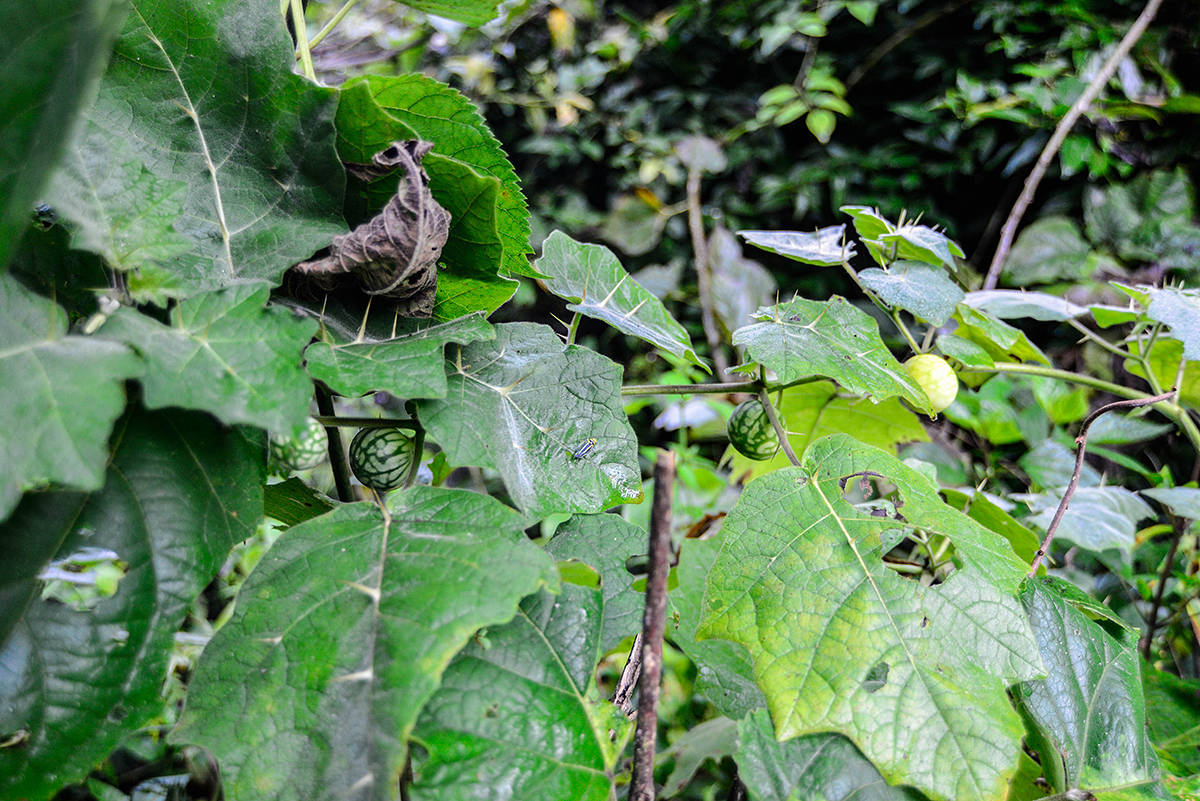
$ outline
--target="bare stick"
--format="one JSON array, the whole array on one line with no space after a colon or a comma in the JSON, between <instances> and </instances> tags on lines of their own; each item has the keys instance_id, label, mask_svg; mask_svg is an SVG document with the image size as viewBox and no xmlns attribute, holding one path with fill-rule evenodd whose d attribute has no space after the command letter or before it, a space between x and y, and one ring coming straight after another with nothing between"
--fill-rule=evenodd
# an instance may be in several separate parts
<instances>
[{"instance_id":1,"label":"bare stick","mask_svg":"<svg viewBox=\"0 0 1200 801\"><path fill-rule=\"evenodd\" d=\"M654 471L655 484L649 538L650 559L642 633L642 667L632 772L629 796L630 801L653 801L655 797L653 774L657 729L657 705L659 697L662 666L662 643L665 627L666 587L671 558L672 497L675 474L675 453L659 450Z\"/></svg>"},{"instance_id":2,"label":"bare stick","mask_svg":"<svg viewBox=\"0 0 1200 801\"><path fill-rule=\"evenodd\" d=\"M714 316L711 291L711 279L708 260L708 249L703 227L700 199L700 185L702 170L693 167L688 173L686 188L688 208L688 223L692 241L701 307L703 326L716 372L718 377L724 377L728 367Z\"/></svg>"},{"instance_id":3,"label":"bare stick","mask_svg":"<svg viewBox=\"0 0 1200 801\"><path fill-rule=\"evenodd\" d=\"M338 498L343 502L352 502L356 499L350 479L350 472L342 439L337 426L324 423L328 441L328 453ZM322 418L331 418L335 416L335 409L331 392L321 383L315 381L315 396L318 409Z\"/></svg>"},{"instance_id":4,"label":"bare stick","mask_svg":"<svg viewBox=\"0 0 1200 801\"><path fill-rule=\"evenodd\" d=\"M1085 456L1087 433L1094 421L1107 412L1118 409L1140 407L1167 400L1176 395L1176 390L1159 395L1146 398L1117 401L1105 405L1097 409L1087 416L1083 422L1079 434L1076 438L1076 460L1072 476L1056 511L1047 529L1046 534L1032 563L1029 576L1034 576L1043 558L1048 551L1056 531L1066 511L1079 482Z\"/></svg>"},{"instance_id":5,"label":"bare stick","mask_svg":"<svg viewBox=\"0 0 1200 801\"><path fill-rule=\"evenodd\" d=\"M612 702L619 707L626 716L632 716L634 709L632 702L633 692L640 678L642 665L642 647L643 637L640 631L635 638L626 665L623 670L613 697Z\"/></svg>"},{"instance_id":6,"label":"bare stick","mask_svg":"<svg viewBox=\"0 0 1200 801\"><path fill-rule=\"evenodd\" d=\"M1011 246L1018 226L1051 162L1061 147L1074 124L1095 99L1136 42L1143 34L1157 12L1162 0L1149 0L1141 13L1101 68L1057 125L1050 139L1044 147L1019 196L1014 204L1002 229L1001 236L982 287L986 290L994 289Z\"/></svg>"},{"instance_id":7,"label":"bare stick","mask_svg":"<svg viewBox=\"0 0 1200 801\"><path fill-rule=\"evenodd\" d=\"M1152 642L1158 626L1158 613L1161 608L1166 584L1170 574L1180 542L1188 522L1183 518L1175 517L1174 537L1162 568L1149 617L1147 623L1147 633L1142 646L1143 658L1149 661L1151 652Z\"/></svg>"}]
</instances>

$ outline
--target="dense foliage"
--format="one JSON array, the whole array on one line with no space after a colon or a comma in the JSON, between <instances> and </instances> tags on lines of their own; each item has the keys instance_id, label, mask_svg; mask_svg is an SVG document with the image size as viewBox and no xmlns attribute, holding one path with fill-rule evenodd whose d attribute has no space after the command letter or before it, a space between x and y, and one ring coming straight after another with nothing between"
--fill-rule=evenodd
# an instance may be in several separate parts
<instances>
[{"instance_id":1,"label":"dense foliage","mask_svg":"<svg viewBox=\"0 0 1200 801\"><path fill-rule=\"evenodd\" d=\"M1117 2L962 2L680 3L665 10L440 0L327 8L273 0L51 0L0 14L7 55L0 230L0 799L612 799L630 797L632 718L612 698L642 624L652 495L674 493L657 779L659 798L1099 799L1200 798L1200 293L1200 242L1186 134L1200 108L1189 74L1200 29L1194 8L1165 9L1057 153L1050 185L1006 260L999 290L978 290L983 258L1031 162L1139 9ZM673 450L678 476L670 490L646 478L656 448Z\"/></svg>"}]
</instances>

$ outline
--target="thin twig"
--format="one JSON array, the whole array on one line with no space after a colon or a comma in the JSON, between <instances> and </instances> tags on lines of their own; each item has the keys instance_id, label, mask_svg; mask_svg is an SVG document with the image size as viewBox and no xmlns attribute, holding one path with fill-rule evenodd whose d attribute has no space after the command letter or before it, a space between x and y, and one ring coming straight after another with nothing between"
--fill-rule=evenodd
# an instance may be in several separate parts
<instances>
[{"instance_id":1,"label":"thin twig","mask_svg":"<svg viewBox=\"0 0 1200 801\"><path fill-rule=\"evenodd\" d=\"M1170 547L1160 574L1158 583L1147 623L1147 633L1142 648L1143 659L1150 660L1152 643L1158 626L1158 614L1161 607L1167 581L1170 575L1178 548L1188 522L1183 518L1176 516L1174 530L1174 538Z\"/></svg>"},{"instance_id":2,"label":"thin twig","mask_svg":"<svg viewBox=\"0 0 1200 801\"><path fill-rule=\"evenodd\" d=\"M636 636L612 699L613 704L617 705L626 716L632 717L634 710L632 700L634 691L641 675L642 659L642 634L640 631Z\"/></svg>"},{"instance_id":3,"label":"thin twig","mask_svg":"<svg viewBox=\"0 0 1200 801\"><path fill-rule=\"evenodd\" d=\"M1068 507L1071 498L1076 490L1084 463L1088 430L1095 420L1107 412L1118 409L1140 407L1167 400L1175 395L1175 390L1164 394L1147 398L1125 400L1112 402L1097 409L1087 416L1081 426L1080 432L1076 439L1076 460L1072 476L1032 563L1029 575L1034 577L1043 558L1048 551L1056 531Z\"/></svg>"},{"instance_id":4,"label":"thin twig","mask_svg":"<svg viewBox=\"0 0 1200 801\"><path fill-rule=\"evenodd\" d=\"M331 425L325 420L336 417L332 394L329 389L319 382L315 382L315 397L318 410L321 414L316 419L324 425L328 441L328 453L338 498L343 502L352 502L356 499L350 479L350 470L339 429L336 425Z\"/></svg>"},{"instance_id":5,"label":"thin twig","mask_svg":"<svg viewBox=\"0 0 1200 801\"><path fill-rule=\"evenodd\" d=\"M1012 245L1017 228L1051 162L1060 149L1075 123L1096 98L1133 46L1142 35L1157 12L1162 0L1149 0L1143 10L1112 53L1075 102L1056 126L1051 137L1041 152L1006 220L982 288L988 291L996 287L1004 262Z\"/></svg>"},{"instance_id":6,"label":"thin twig","mask_svg":"<svg viewBox=\"0 0 1200 801\"><path fill-rule=\"evenodd\" d=\"M653 801L655 794L653 775L657 732L657 713L662 667L662 644L665 626L666 588L671 558L672 497L675 475L675 457L673 452L659 450L654 471L654 492L649 537L650 560L642 632L642 668L639 686L639 701L630 789L628 797L631 801Z\"/></svg>"},{"instance_id":7,"label":"thin twig","mask_svg":"<svg viewBox=\"0 0 1200 801\"><path fill-rule=\"evenodd\" d=\"M785 454L793 465L800 466L800 462L791 446L787 436L787 431L783 426L769 397L768 391L764 388L759 391L759 399L770 421Z\"/></svg>"},{"instance_id":8,"label":"thin twig","mask_svg":"<svg viewBox=\"0 0 1200 801\"><path fill-rule=\"evenodd\" d=\"M692 167L688 172L686 188L688 208L688 221L695 261L704 331L717 376L724 377L728 366L722 346L713 311L710 270L708 260L708 249L704 231L700 201L700 185L702 170Z\"/></svg>"}]
</instances>

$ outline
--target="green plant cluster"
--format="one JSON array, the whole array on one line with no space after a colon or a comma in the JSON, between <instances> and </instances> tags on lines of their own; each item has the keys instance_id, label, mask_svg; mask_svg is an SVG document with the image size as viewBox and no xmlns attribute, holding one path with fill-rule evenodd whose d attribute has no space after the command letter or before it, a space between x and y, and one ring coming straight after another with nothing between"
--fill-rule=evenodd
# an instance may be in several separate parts
<instances>
[{"instance_id":1,"label":"green plant cluster","mask_svg":"<svg viewBox=\"0 0 1200 801\"><path fill-rule=\"evenodd\" d=\"M872 205L843 204L816 230L711 226L694 200L701 181L734 165L743 138L665 137L685 189L699 300L673 303L666 268L629 273L613 250L557 231L539 236L514 166L474 104L447 84L422 74L365 74L326 88L314 80L320 59L298 0L51 0L2 21L25 68L0 95L15 110L4 145L16 158L0 172L0 462L0 799L181 797L239 799L616 799L630 796L633 721L611 698L643 619L651 495L642 457L659 445L675 450L671 558L658 779L662 797L931 799L1194 798L1200 790L1200 578L1200 428L1200 294L1140 271L1148 261L1170 276L1197 274L1194 210L1184 174L1159 171L1090 195L1079 264L1045 266L1036 283L1091 281L1098 254L1138 265L1112 278L1102 298L1014 290L968 291L965 248L938 226ZM392 198L448 212L429 317L408 318L352 282L325 291L290 270L373 218L418 230L424 217L386 217ZM640 27L638 49L619 38L591 53L601 63L658 51L715 14L761 62L842 22L873 24L877 3L833 1L812 14L780 3L712 9L699 3ZM827 140L843 94L818 53L792 95L770 94L744 136L805 118L808 135ZM819 279L836 275L849 292L802 292L742 254L741 242ZM373 176L361 168L395 142L430 143L419 174ZM411 7L477 26L497 13L493 0L412 0ZM554 47L570 52L571 13L547 16ZM520 288L564 316L524 315L512 299ZM585 327L623 345L620 361L594 347Z\"/></svg>"}]
</instances>

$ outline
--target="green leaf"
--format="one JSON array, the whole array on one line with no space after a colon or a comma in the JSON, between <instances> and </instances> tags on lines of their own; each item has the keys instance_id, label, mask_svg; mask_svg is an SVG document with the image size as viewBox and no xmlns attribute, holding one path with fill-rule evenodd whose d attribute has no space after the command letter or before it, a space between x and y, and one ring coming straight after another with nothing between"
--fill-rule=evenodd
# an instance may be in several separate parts
<instances>
[{"instance_id":1,"label":"green leaf","mask_svg":"<svg viewBox=\"0 0 1200 801\"><path fill-rule=\"evenodd\" d=\"M1133 492L1118 486L1080 487L1074 494L1056 532L1056 538L1073 542L1083 548L1093 551L1116 549L1126 555L1134 543L1139 521L1155 516L1153 510ZM1028 522L1044 531L1053 517L1063 492L1062 488L1028 497L1026 501L1033 513Z\"/></svg>"},{"instance_id":2,"label":"green leaf","mask_svg":"<svg viewBox=\"0 0 1200 801\"><path fill-rule=\"evenodd\" d=\"M603 239L611 243L628 256L643 255L653 250L659 243L668 218L638 195L620 195L614 202L613 207L601 226L600 234Z\"/></svg>"},{"instance_id":3,"label":"green leaf","mask_svg":"<svg viewBox=\"0 0 1200 801\"><path fill-rule=\"evenodd\" d=\"M1002 445L1021 441L1023 437L1016 411L1010 399L1010 393L1015 389L1015 382L1008 377L997 376L975 391L960 391L954 403L944 411L947 419L959 426L970 429L983 436L993 444Z\"/></svg>"},{"instance_id":4,"label":"green leaf","mask_svg":"<svg viewBox=\"0 0 1200 801\"><path fill-rule=\"evenodd\" d=\"M660 300L642 287L626 272L612 251L601 245L579 243L560 231L554 231L544 242L542 256L534 266L548 278L543 282L548 291L569 301L567 309L605 322L623 333L640 339L704 368L709 369L696 354L687 331L670 314Z\"/></svg>"},{"instance_id":5,"label":"green leaf","mask_svg":"<svg viewBox=\"0 0 1200 801\"><path fill-rule=\"evenodd\" d=\"M1057 440L1044 439L1035 443L1017 462L1030 478L1033 488L1040 489L1066 486L1073 473L1075 462L1075 453ZM1101 474L1085 462L1081 470L1079 483L1081 487L1098 486L1101 482Z\"/></svg>"},{"instance_id":6,"label":"green leaf","mask_svg":"<svg viewBox=\"0 0 1200 801\"><path fill-rule=\"evenodd\" d=\"M4 119L4 165L0 169L0 269L12 258L50 173L57 162L74 124L109 56L111 44L129 7L119 0L52 0L36 4L7 5L0 31L0 68L8 78L0 86L0 119Z\"/></svg>"},{"instance_id":7,"label":"green leaf","mask_svg":"<svg viewBox=\"0 0 1200 801\"><path fill-rule=\"evenodd\" d=\"M1185 680L1141 662L1141 669L1151 741L1167 769L1180 776L1200 774L1200 681Z\"/></svg>"},{"instance_id":8,"label":"green leaf","mask_svg":"<svg viewBox=\"0 0 1200 801\"><path fill-rule=\"evenodd\" d=\"M919 418L898 400L891 399L875 404L862 399L841 397L835 384L825 381L818 381L790 388L783 393L783 402L776 407L795 454L802 454L812 442L830 434L839 433L853 434L859 441L895 454L897 445L906 442L929 441L929 436ZM748 473L753 478L787 466L790 462L782 451L767 461L752 461L734 451L730 467L735 477Z\"/></svg>"},{"instance_id":9,"label":"green leaf","mask_svg":"<svg viewBox=\"0 0 1200 801\"><path fill-rule=\"evenodd\" d=\"M465 491L416 487L393 495L390 525L373 504L348 504L292 528L268 551L239 592L237 611L206 647L172 742L205 746L219 759L228 796L249 799L342 799L353 786L362 797L394 800L409 737L420 710L436 690L449 661L479 627L510 621L521 597L541 587L558 585L552 560L523 536L524 518L489 497ZM504 581L496 581L496 565L504 565Z\"/></svg>"},{"instance_id":10,"label":"green leaf","mask_svg":"<svg viewBox=\"0 0 1200 801\"><path fill-rule=\"evenodd\" d=\"M334 507L325 497L302 482L299 478L292 476L282 482L268 485L264 491L264 514L288 527L299 524L330 511Z\"/></svg>"},{"instance_id":11,"label":"green leaf","mask_svg":"<svg viewBox=\"0 0 1200 801\"><path fill-rule=\"evenodd\" d=\"M1022 230L1006 259L1002 273L1002 280L1009 285L1020 286L1051 283L1062 280L1079 281L1088 277L1088 255L1091 247L1083 238L1075 222L1069 218L1061 216L1049 216L1039 219Z\"/></svg>"},{"instance_id":12,"label":"green leaf","mask_svg":"<svg viewBox=\"0 0 1200 801\"><path fill-rule=\"evenodd\" d=\"M80 780L128 735L162 713L161 691L175 634L193 600L216 574L232 545L250 536L262 515L263 445L196 413L135 413L120 422L114 435L114 454L103 490L95 493L35 493L27 496L9 522L0 527L0 738L22 731L28 736L20 747L0 749L0 798L49 798L58 788ZM52 554L62 558L88 547L110 550L129 567L114 596L100 600L90 612L80 612L54 601L38 599L38 573Z\"/></svg>"},{"instance_id":13,"label":"green leaf","mask_svg":"<svg viewBox=\"0 0 1200 801\"><path fill-rule=\"evenodd\" d=\"M658 761L670 759L675 763L662 790L661 797L668 798L677 794L687 785L703 763L709 760L718 762L725 757L732 756L738 745L738 723L726 717L717 717L705 721L684 733L672 742L668 748L659 753Z\"/></svg>"},{"instance_id":14,"label":"green leaf","mask_svg":"<svg viewBox=\"0 0 1200 801\"><path fill-rule=\"evenodd\" d=\"M786 468L750 483L722 526L724 541L708 579L698 636L727 638L748 648L780 739L833 730L849 737L892 784L907 783L936 799L986 799L1001 794L1015 767L1022 729L1004 691L1009 681L1041 675L1041 664L1015 594L1026 569L1006 540L944 504L928 479L882 451L860 444L847 435L834 435L811 445L800 468ZM955 546L957 571L934 588L902 578L884 566L881 533L898 525L890 516L879 517L842 499L844 487L867 472L896 487L895 509L903 509L903 524L948 537Z\"/></svg>"},{"instance_id":15,"label":"green leaf","mask_svg":"<svg viewBox=\"0 0 1200 801\"><path fill-rule=\"evenodd\" d=\"M865 206L849 205L843 205L838 210L852 217L856 232L866 246L871 257L881 266L886 266L890 261L890 252L886 252L878 238L883 234L893 232L895 228L894 224L882 216L877 209Z\"/></svg>"},{"instance_id":16,"label":"green leaf","mask_svg":"<svg viewBox=\"0 0 1200 801\"><path fill-rule=\"evenodd\" d=\"M1183 358L1192 361L1200 360L1200 296L1196 292L1173 288L1149 288L1150 302L1145 314L1150 318L1167 326L1176 339L1183 343Z\"/></svg>"},{"instance_id":17,"label":"green leaf","mask_svg":"<svg viewBox=\"0 0 1200 801\"><path fill-rule=\"evenodd\" d=\"M675 569L678 585L669 590L666 638L685 653L697 668L696 693L706 699L717 712L730 718L741 719L753 710L767 705L764 695L755 682L754 671L746 648L735 642L719 639L697 640L696 633L703 609L702 602L707 577L718 554L722 535L719 531L715 536L705 539L685 539L680 548L679 563Z\"/></svg>"},{"instance_id":18,"label":"green leaf","mask_svg":"<svg viewBox=\"0 0 1200 801\"><path fill-rule=\"evenodd\" d=\"M936 266L955 267L954 257L966 257L960 246L941 232L924 225L905 224L879 236L877 242L886 248L894 248L896 259L912 259Z\"/></svg>"},{"instance_id":19,"label":"green leaf","mask_svg":"<svg viewBox=\"0 0 1200 801\"><path fill-rule=\"evenodd\" d=\"M386 391L400 398L437 398L446 396L447 386L443 350L448 343L466 344L495 338L495 331L480 312L448 322L423 326L424 321L402 320L401 333L390 339L343 339L325 328L322 340L311 344L304 353L308 372L342 396L353 397L376 391Z\"/></svg>"},{"instance_id":20,"label":"green leaf","mask_svg":"<svg viewBox=\"0 0 1200 801\"><path fill-rule=\"evenodd\" d=\"M1151 440L1173 429L1171 423L1155 423L1141 416L1116 414L1109 412L1097 419L1088 430L1088 444L1129 444Z\"/></svg>"},{"instance_id":21,"label":"green leaf","mask_svg":"<svg viewBox=\"0 0 1200 801\"><path fill-rule=\"evenodd\" d=\"M967 305L987 312L997 319L1008 319L1027 318L1043 321L1065 321L1077 318L1087 313L1090 309L1075 304L1064 298L1044 293L1013 290L989 290L968 292L964 301Z\"/></svg>"},{"instance_id":22,"label":"green leaf","mask_svg":"<svg viewBox=\"0 0 1200 801\"><path fill-rule=\"evenodd\" d=\"M845 225L838 225L824 228L812 232L743 230L736 233L741 237L754 246L803 263L821 266L835 266L852 259L855 254L853 243L845 242Z\"/></svg>"},{"instance_id":23,"label":"green leaf","mask_svg":"<svg viewBox=\"0 0 1200 801\"><path fill-rule=\"evenodd\" d=\"M365 76L349 83L342 91L349 91L363 85L372 99L387 115L411 129L422 139L434 143L434 153L462 162L481 175L495 177L500 183L497 198L497 229L503 248L500 272L507 275L536 275L528 263L530 228L529 212L518 178L500 145L473 104L456 90L445 84L419 74L407 74L398 76Z\"/></svg>"},{"instance_id":24,"label":"green leaf","mask_svg":"<svg viewBox=\"0 0 1200 801\"><path fill-rule=\"evenodd\" d=\"M500 0L402 0L404 5L431 14L473 26L481 26L495 18Z\"/></svg>"},{"instance_id":25,"label":"green leaf","mask_svg":"<svg viewBox=\"0 0 1200 801\"><path fill-rule=\"evenodd\" d=\"M0 520L7 518L24 490L50 482L84 490L99 489L103 482L109 431L125 405L124 380L142 374L141 361L124 346L88 337L68 335L66 315L56 304L27 290L12 275L0 274L0 373L6 377L0 384L0 464L5 465L0 480Z\"/></svg>"},{"instance_id":26,"label":"green leaf","mask_svg":"<svg viewBox=\"0 0 1200 801\"><path fill-rule=\"evenodd\" d=\"M312 388L301 364L301 353L317 329L314 320L298 318L280 308L265 308L270 290L266 283L253 283L201 294L179 302L171 311L167 326L129 307L120 308L99 331L103 337L127 343L143 355L147 371L142 380L145 404L150 408L173 406L206 410L228 423L247 423L273 431L300 429L306 425Z\"/></svg>"},{"instance_id":27,"label":"green leaf","mask_svg":"<svg viewBox=\"0 0 1200 801\"><path fill-rule=\"evenodd\" d=\"M890 786L876 768L855 747L850 740L835 734L814 734L779 743L766 710L758 710L741 721L738 727L738 749L735 755L740 779L747 785L756 801L793 801L797 799L852 799L866 801L919 801L924 797L911 789Z\"/></svg>"},{"instance_id":28,"label":"green leaf","mask_svg":"<svg viewBox=\"0 0 1200 801\"><path fill-rule=\"evenodd\" d=\"M1193 222L1195 214L1194 191L1185 170L1178 168L1173 171L1161 170L1145 173L1126 184L1105 187L1091 186L1084 193L1084 217L1088 238L1124 259L1156 262L1169 269L1194 269L1196 248L1200 245L1200 230Z\"/></svg>"},{"instance_id":29,"label":"green leaf","mask_svg":"<svg viewBox=\"0 0 1200 801\"><path fill-rule=\"evenodd\" d=\"M1162 387L1174 387L1180 375L1179 369L1184 350L1184 344L1178 340L1159 337L1145 356L1151 370ZM1182 404L1194 408L1200 408L1200 361L1187 360L1184 364L1182 379L1178 381L1179 399ZM1123 363L1124 368L1131 374L1144 378L1146 374L1141 362L1127 358ZM1139 353L1141 342L1130 342L1130 349L1135 355Z\"/></svg>"},{"instance_id":30,"label":"green leaf","mask_svg":"<svg viewBox=\"0 0 1200 801\"><path fill-rule=\"evenodd\" d=\"M428 752L410 789L412 801L454 801L467 798L492 798L500 786L512 798L606 801L612 797L616 751L609 739L610 729L622 733L630 726L611 703L598 697L591 676L597 660L603 604L598 590L564 583L560 596L542 592L524 601L513 622L504 627L488 629L481 640L468 646L447 670L441 687L426 707L414 736Z\"/></svg>"},{"instance_id":31,"label":"green leaf","mask_svg":"<svg viewBox=\"0 0 1200 801\"><path fill-rule=\"evenodd\" d=\"M453 142L429 152L421 163L430 178L429 187L436 201L451 213L451 227L442 254L433 317L446 321L478 310L489 314L510 298L517 284L498 274L504 263L505 244L499 232L501 179L483 168L444 154L442 148L455 146ZM338 155L348 163L364 164L395 141L420 138L416 130L390 114L377 102L370 83L355 80L340 91L338 114ZM350 180L348 206L362 205L347 212L350 219L365 219L379 212L395 193L399 177L397 173L364 186L356 180Z\"/></svg>"},{"instance_id":32,"label":"green leaf","mask_svg":"<svg viewBox=\"0 0 1200 801\"><path fill-rule=\"evenodd\" d=\"M1085 387L1072 386L1055 379L1032 375L1029 379L1035 400L1055 425L1066 425L1081 420L1088 415L1090 390Z\"/></svg>"},{"instance_id":33,"label":"green leaf","mask_svg":"<svg viewBox=\"0 0 1200 801\"><path fill-rule=\"evenodd\" d=\"M954 333L981 346L996 360L1004 360L1011 357L1021 361L1036 361L1049 365L1049 359L1029 339L1023 331L997 319L987 312L972 307L964 303L960 303L954 316L960 324Z\"/></svg>"},{"instance_id":34,"label":"green leaf","mask_svg":"<svg viewBox=\"0 0 1200 801\"><path fill-rule=\"evenodd\" d=\"M693 135L683 138L674 146L674 150L680 161L686 168L707 172L718 173L723 171L727 168L728 160L718 142L706 136Z\"/></svg>"},{"instance_id":35,"label":"green leaf","mask_svg":"<svg viewBox=\"0 0 1200 801\"><path fill-rule=\"evenodd\" d=\"M1030 579L1021 595L1042 657L1049 671L1046 678L1020 684L1015 694L1023 712L1053 747L1053 753L1041 752L1044 767L1048 759L1060 761L1067 788L1096 792L1157 779L1158 762L1146 733L1146 712L1139 673L1136 630L1099 624L1056 590L1059 585Z\"/></svg>"},{"instance_id":36,"label":"green leaf","mask_svg":"<svg viewBox=\"0 0 1200 801\"><path fill-rule=\"evenodd\" d=\"M624 412L620 395L621 367L584 347L564 345L551 328L529 323L498 324L494 341L453 348L449 360L448 393L445 398L421 403L421 418L431 438L444 448L451 463L492 468L499 472L515 505L539 518L551 512L597 512L622 503L638 501L641 495L635 435ZM585 459L572 457L580 444L589 437L598 440L595 448Z\"/></svg>"},{"instance_id":37,"label":"green leaf","mask_svg":"<svg viewBox=\"0 0 1200 801\"><path fill-rule=\"evenodd\" d=\"M929 403L927 397L883 343L875 320L839 296L833 296L829 301L812 301L799 298L773 307L760 309L755 316L758 322L737 330L733 336L733 345L745 346L748 359L761 364L776 374L777 380L784 383L816 375L832 378L848 391L869 396L875 403L898 395L920 410L927 410Z\"/></svg>"},{"instance_id":38,"label":"green leaf","mask_svg":"<svg viewBox=\"0 0 1200 801\"><path fill-rule=\"evenodd\" d=\"M969 516L990 530L1002 536L1008 541L1017 557L1024 562L1032 562L1037 550L1040 546L1040 539L1028 528L1020 523L1003 509L994 503L981 491L969 488L965 490L942 489L941 493L949 505Z\"/></svg>"},{"instance_id":39,"label":"green leaf","mask_svg":"<svg viewBox=\"0 0 1200 801\"><path fill-rule=\"evenodd\" d=\"M938 326L943 325L955 311L956 306L964 297L964 293L945 273L944 268L930 266L914 261L898 261L886 269L870 268L862 271L857 275L860 281L886 303L909 312L921 319Z\"/></svg>"},{"instance_id":40,"label":"green leaf","mask_svg":"<svg viewBox=\"0 0 1200 801\"><path fill-rule=\"evenodd\" d=\"M1141 490L1140 494L1158 502L1171 511L1174 515L1191 520L1200 520L1200 489L1185 487L1161 487Z\"/></svg>"},{"instance_id":41,"label":"green leaf","mask_svg":"<svg viewBox=\"0 0 1200 801\"><path fill-rule=\"evenodd\" d=\"M624 637L636 635L641 629L645 596L632 588L636 578L625 567L627 558L647 554L648 536L645 530L611 514L576 515L560 526L554 536L546 545L546 551L560 560L575 559L594 568L602 578L604 609L599 648L603 654L616 647Z\"/></svg>"},{"instance_id":42,"label":"green leaf","mask_svg":"<svg viewBox=\"0 0 1200 801\"><path fill-rule=\"evenodd\" d=\"M344 188L344 173L334 151L334 90L320 88L292 73L293 50L274 0L182 0L170 3L135 0L98 95L53 182L48 199L80 234L79 245L106 254L122 254L131 260L111 265L121 270L140 265L130 279L135 296L158 299L217 288L236 280L262 279L278 284L283 272L346 230L337 211ZM170 259L181 234L192 243L188 254ZM126 236L150 236L133 249L121 240ZM133 184L120 187L121 175L139 176ZM110 220L116 225L100 231L94 221Z\"/></svg>"}]
</instances>

